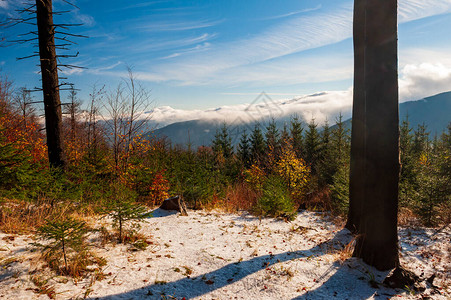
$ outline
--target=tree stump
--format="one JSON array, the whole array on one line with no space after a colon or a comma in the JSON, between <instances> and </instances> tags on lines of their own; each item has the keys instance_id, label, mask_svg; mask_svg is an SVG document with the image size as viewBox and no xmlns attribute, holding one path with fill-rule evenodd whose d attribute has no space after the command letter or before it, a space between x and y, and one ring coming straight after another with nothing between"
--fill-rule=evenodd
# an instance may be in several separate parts
<instances>
[{"instance_id":1,"label":"tree stump","mask_svg":"<svg viewBox=\"0 0 451 300\"><path fill-rule=\"evenodd\" d=\"M187 213L186 206L183 200L180 196L175 196L164 200L161 206L160 205L160 209L167 210L175 210L181 213L182 216L186 216L188 215Z\"/></svg>"}]
</instances>

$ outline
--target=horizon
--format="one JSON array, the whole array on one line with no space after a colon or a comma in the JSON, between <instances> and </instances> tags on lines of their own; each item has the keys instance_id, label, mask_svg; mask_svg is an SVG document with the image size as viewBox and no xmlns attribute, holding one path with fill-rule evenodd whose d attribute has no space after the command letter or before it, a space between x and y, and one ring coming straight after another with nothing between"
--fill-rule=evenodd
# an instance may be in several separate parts
<instances>
[{"instance_id":1,"label":"horizon","mask_svg":"<svg viewBox=\"0 0 451 300\"><path fill-rule=\"evenodd\" d=\"M80 52L79 57L69 62L88 69L74 69L60 72L80 90L79 99L85 100L95 83L113 89L127 74L126 66L131 66L137 79L150 91L154 108L168 106L186 113L230 106L243 106L254 101L263 91L275 101L289 100L321 92L334 96L338 93L347 93L347 97L340 100L341 107L349 109L352 96L353 59L352 40L352 1L301 1L287 0L283 6L267 1L229 2L225 4L207 1L142 1L132 4L124 4L117 0L108 6L104 0L96 1L79 0L74 2L79 8L67 15L71 22L81 22L86 25L75 29L74 33L88 35L90 39L78 39L71 52ZM451 26L451 0L405 0L399 2L399 79L400 101L416 100L449 90L451 83L451 40L445 30ZM39 85L35 58L16 62L16 58L32 52L30 45L16 45L8 48L0 48L0 69L19 86L35 87ZM18 4L10 0L1 0L0 15L5 16L14 12ZM10 38L28 29L24 27L4 29L1 34ZM326 99L323 109L334 99ZM61 1L54 1L55 7L61 7ZM67 94L62 92L61 99L66 100Z\"/></svg>"}]
</instances>

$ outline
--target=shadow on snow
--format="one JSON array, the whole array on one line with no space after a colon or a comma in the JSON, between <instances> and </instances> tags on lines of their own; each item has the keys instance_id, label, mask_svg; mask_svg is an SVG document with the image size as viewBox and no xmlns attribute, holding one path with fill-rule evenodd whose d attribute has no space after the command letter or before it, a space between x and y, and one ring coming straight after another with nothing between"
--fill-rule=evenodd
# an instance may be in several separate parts
<instances>
[{"instance_id":1,"label":"shadow on snow","mask_svg":"<svg viewBox=\"0 0 451 300\"><path fill-rule=\"evenodd\" d=\"M309 257L313 255L322 256L333 247L343 247L341 241L346 235L350 240L350 233L346 230L341 230L331 239L307 250L293 251L272 255L266 255L255 257L246 261L231 263L221 268L195 277L179 279L179 280L162 284L154 284L119 294L100 297L95 297L95 299L159 299L161 295L170 295L176 299L180 299L184 297L188 299L201 296L234 283L252 274L265 269L276 264L304 257ZM302 295L293 299L323 299L331 294L331 290L338 291L333 295L338 299L342 299L344 296L341 291L351 290L345 298L352 299L364 299L369 297L374 294L377 289L370 287L359 289L359 294L350 296L356 283L357 278L361 271L357 271L345 264L340 265L337 261L329 269L326 273L321 276L317 284L317 288L313 290L298 292ZM326 278L331 272L335 273L324 282L322 282L321 278ZM393 290L386 290L391 291L390 296L394 294Z\"/></svg>"}]
</instances>

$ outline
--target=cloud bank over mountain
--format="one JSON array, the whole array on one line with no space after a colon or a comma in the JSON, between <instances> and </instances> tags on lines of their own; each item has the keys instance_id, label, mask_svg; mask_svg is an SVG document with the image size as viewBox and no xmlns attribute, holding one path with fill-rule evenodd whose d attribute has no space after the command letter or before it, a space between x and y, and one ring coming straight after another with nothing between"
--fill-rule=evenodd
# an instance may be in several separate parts
<instances>
[{"instance_id":1,"label":"cloud bank over mountain","mask_svg":"<svg viewBox=\"0 0 451 300\"><path fill-rule=\"evenodd\" d=\"M341 112L345 118L350 117L352 105L352 88L345 91L330 91L281 100L272 100L268 94L255 95L253 102L238 105L224 106L203 110L190 110L176 109L169 106L156 107L152 112L152 120L162 126L172 123L191 120L214 120L225 121L229 123L240 123L257 121L273 117L277 118L297 114L305 120L315 119L320 125L326 120L333 122L336 116ZM437 63L407 64L401 68L399 81L400 97L400 102L421 99L428 96L451 90L451 64L447 65L448 62L444 61L445 64Z\"/></svg>"}]
</instances>

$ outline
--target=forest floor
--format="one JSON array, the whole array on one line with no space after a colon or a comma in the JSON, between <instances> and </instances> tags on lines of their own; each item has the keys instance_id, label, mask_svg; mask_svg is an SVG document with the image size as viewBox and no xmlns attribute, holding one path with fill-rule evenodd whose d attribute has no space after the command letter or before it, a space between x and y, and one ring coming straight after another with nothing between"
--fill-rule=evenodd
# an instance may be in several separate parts
<instances>
[{"instance_id":1,"label":"forest floor","mask_svg":"<svg viewBox=\"0 0 451 300\"><path fill-rule=\"evenodd\" d=\"M39 252L29 244L35 240L32 235L15 235L0 233L0 299L48 299L46 293L60 299L311 299L451 299L451 230L447 228L439 232L433 229L419 228L400 228L401 260L403 266L426 279L435 274L432 284L423 282L426 291L418 292L410 288L396 290L384 286L382 282L388 272L380 272L350 256L353 238L349 232L335 225L325 214L305 211L299 213L293 222L270 219L259 219L246 214L228 214L219 212L189 211L189 217L156 210L153 217L142 223L141 232L152 242L145 250L137 251L129 245L102 243L98 233L90 235L92 250L108 261L102 272L104 276L93 275L79 280L55 275L43 265ZM109 225L107 219L90 220L91 226Z\"/></svg>"}]
</instances>

